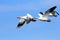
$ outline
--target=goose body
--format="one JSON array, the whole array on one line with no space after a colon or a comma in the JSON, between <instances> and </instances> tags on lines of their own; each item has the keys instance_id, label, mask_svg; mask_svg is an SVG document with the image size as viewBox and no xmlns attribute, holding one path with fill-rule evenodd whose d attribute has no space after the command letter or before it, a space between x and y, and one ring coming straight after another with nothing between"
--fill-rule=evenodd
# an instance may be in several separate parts
<instances>
[{"instance_id":1,"label":"goose body","mask_svg":"<svg viewBox=\"0 0 60 40\"><path fill-rule=\"evenodd\" d=\"M59 15L57 11L53 11L56 9L56 6L54 6L52 7L46 11L45 12L44 14L41 12L38 14L40 18L37 18L43 21L45 21L50 22L51 20L47 17L52 16L56 17L58 16L54 13L57 13Z\"/></svg>"},{"instance_id":2,"label":"goose body","mask_svg":"<svg viewBox=\"0 0 60 40\"><path fill-rule=\"evenodd\" d=\"M31 21L35 22L37 20L29 14L25 15L27 16L18 16L17 18L21 19L20 20L17 26L18 27L24 26L22 25L26 22L28 25Z\"/></svg>"}]
</instances>

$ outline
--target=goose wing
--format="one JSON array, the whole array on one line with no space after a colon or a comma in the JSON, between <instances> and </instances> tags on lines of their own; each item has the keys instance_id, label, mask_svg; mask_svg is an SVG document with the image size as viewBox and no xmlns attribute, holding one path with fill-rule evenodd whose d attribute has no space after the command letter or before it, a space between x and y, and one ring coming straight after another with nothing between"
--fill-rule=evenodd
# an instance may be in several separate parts
<instances>
[{"instance_id":1,"label":"goose wing","mask_svg":"<svg viewBox=\"0 0 60 40\"><path fill-rule=\"evenodd\" d=\"M23 19L21 19L18 24L17 27L19 27L23 26L23 25L25 22L25 20Z\"/></svg>"},{"instance_id":2,"label":"goose wing","mask_svg":"<svg viewBox=\"0 0 60 40\"><path fill-rule=\"evenodd\" d=\"M46 11L45 12L44 16L49 16L49 13L53 12L56 8L56 6L55 6L51 8Z\"/></svg>"},{"instance_id":3,"label":"goose wing","mask_svg":"<svg viewBox=\"0 0 60 40\"><path fill-rule=\"evenodd\" d=\"M26 21L28 25L31 21L34 22L36 21L36 18L31 18L33 19L29 19Z\"/></svg>"},{"instance_id":4,"label":"goose wing","mask_svg":"<svg viewBox=\"0 0 60 40\"><path fill-rule=\"evenodd\" d=\"M49 13L54 11L56 8L56 6L55 6L51 8L46 11L45 13Z\"/></svg>"},{"instance_id":5,"label":"goose wing","mask_svg":"<svg viewBox=\"0 0 60 40\"><path fill-rule=\"evenodd\" d=\"M32 18L34 17L29 14L27 14L28 17Z\"/></svg>"},{"instance_id":6,"label":"goose wing","mask_svg":"<svg viewBox=\"0 0 60 40\"><path fill-rule=\"evenodd\" d=\"M29 14L27 14L27 21L26 21L28 25L32 20L33 22L36 21L36 18L32 16Z\"/></svg>"},{"instance_id":7,"label":"goose wing","mask_svg":"<svg viewBox=\"0 0 60 40\"><path fill-rule=\"evenodd\" d=\"M29 24L31 20L31 18L27 17L26 23Z\"/></svg>"},{"instance_id":8,"label":"goose wing","mask_svg":"<svg viewBox=\"0 0 60 40\"><path fill-rule=\"evenodd\" d=\"M27 17L27 19L26 23L29 24L32 18L33 18L28 12Z\"/></svg>"}]
</instances>

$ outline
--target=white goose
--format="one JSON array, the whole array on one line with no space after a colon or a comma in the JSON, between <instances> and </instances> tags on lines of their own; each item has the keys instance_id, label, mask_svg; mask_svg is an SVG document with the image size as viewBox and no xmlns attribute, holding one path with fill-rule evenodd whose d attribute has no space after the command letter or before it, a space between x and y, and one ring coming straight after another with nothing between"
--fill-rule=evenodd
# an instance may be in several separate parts
<instances>
[{"instance_id":1,"label":"white goose","mask_svg":"<svg viewBox=\"0 0 60 40\"><path fill-rule=\"evenodd\" d=\"M39 19L43 21L51 22L49 21L51 21L48 17L48 16L52 16L56 17L58 16L54 13L56 12L59 16L58 12L54 11L56 7L57 6L55 6L51 8L46 11L45 11L44 15L41 11L38 15L41 17L37 19Z\"/></svg>"},{"instance_id":2,"label":"white goose","mask_svg":"<svg viewBox=\"0 0 60 40\"><path fill-rule=\"evenodd\" d=\"M58 17L56 16L58 15L60 14L56 11L53 11L58 7L54 6L52 7L46 11L45 12L45 13L49 13L49 17L50 16ZM55 14L56 12L57 14L57 15ZM41 13L42 13L42 12L41 11Z\"/></svg>"},{"instance_id":3,"label":"white goose","mask_svg":"<svg viewBox=\"0 0 60 40\"><path fill-rule=\"evenodd\" d=\"M18 16L17 18L21 19L20 20L17 26L18 27L24 26L22 25L26 22L28 25L30 22L31 21L35 22L37 20L29 14L25 15L27 16Z\"/></svg>"},{"instance_id":4,"label":"white goose","mask_svg":"<svg viewBox=\"0 0 60 40\"><path fill-rule=\"evenodd\" d=\"M45 11L50 13L49 16L52 16L57 17L57 16L58 15L60 14L56 11L53 11L58 7L54 6L53 7L47 10L48 11ZM57 13L57 15L56 14L54 13Z\"/></svg>"}]
</instances>

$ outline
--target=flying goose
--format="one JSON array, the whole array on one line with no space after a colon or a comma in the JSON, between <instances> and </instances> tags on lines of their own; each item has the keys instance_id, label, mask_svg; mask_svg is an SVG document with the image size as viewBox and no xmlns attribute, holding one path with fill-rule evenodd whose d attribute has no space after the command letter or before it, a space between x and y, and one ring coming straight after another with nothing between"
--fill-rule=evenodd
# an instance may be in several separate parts
<instances>
[{"instance_id":1,"label":"flying goose","mask_svg":"<svg viewBox=\"0 0 60 40\"><path fill-rule=\"evenodd\" d=\"M46 11L45 10L45 14L48 14L49 12L49 16L52 16L57 17L57 16L58 15L60 14L56 11L53 11L58 7L54 6L52 7ZM56 14L54 13L57 13L57 15ZM42 12L41 11L41 13L42 13Z\"/></svg>"},{"instance_id":2,"label":"flying goose","mask_svg":"<svg viewBox=\"0 0 60 40\"><path fill-rule=\"evenodd\" d=\"M19 27L23 26L25 22L28 24L31 22L29 21L35 22L37 20L29 14L25 15L27 16L18 16L17 18L21 19L20 20L17 26L18 27Z\"/></svg>"},{"instance_id":3,"label":"flying goose","mask_svg":"<svg viewBox=\"0 0 60 40\"><path fill-rule=\"evenodd\" d=\"M54 13L57 13L59 15L57 11L53 11L56 9L56 6L55 6L51 8L46 11L45 12L44 14L41 12L40 11L38 15L41 17L37 19L41 19L39 20L44 21L50 22L51 21L48 17L48 16L52 16L56 17L58 16Z\"/></svg>"}]
</instances>

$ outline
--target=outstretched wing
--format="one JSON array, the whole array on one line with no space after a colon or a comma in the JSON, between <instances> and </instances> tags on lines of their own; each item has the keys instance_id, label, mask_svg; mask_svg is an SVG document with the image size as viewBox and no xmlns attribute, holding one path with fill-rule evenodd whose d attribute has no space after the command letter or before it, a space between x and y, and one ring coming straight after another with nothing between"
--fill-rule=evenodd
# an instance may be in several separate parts
<instances>
[{"instance_id":1,"label":"outstretched wing","mask_svg":"<svg viewBox=\"0 0 60 40\"><path fill-rule=\"evenodd\" d=\"M33 18L33 16L29 14L27 14L28 17Z\"/></svg>"},{"instance_id":2,"label":"outstretched wing","mask_svg":"<svg viewBox=\"0 0 60 40\"><path fill-rule=\"evenodd\" d=\"M49 13L54 11L56 8L56 6L55 6L51 8L46 11L45 13Z\"/></svg>"},{"instance_id":3,"label":"outstretched wing","mask_svg":"<svg viewBox=\"0 0 60 40\"><path fill-rule=\"evenodd\" d=\"M23 19L21 19L17 26L18 27L24 26L23 25L25 22L25 20Z\"/></svg>"},{"instance_id":4,"label":"outstretched wing","mask_svg":"<svg viewBox=\"0 0 60 40\"><path fill-rule=\"evenodd\" d=\"M56 9L56 6L55 6L51 8L44 12L46 13L43 15L47 16Z\"/></svg>"}]
</instances>

